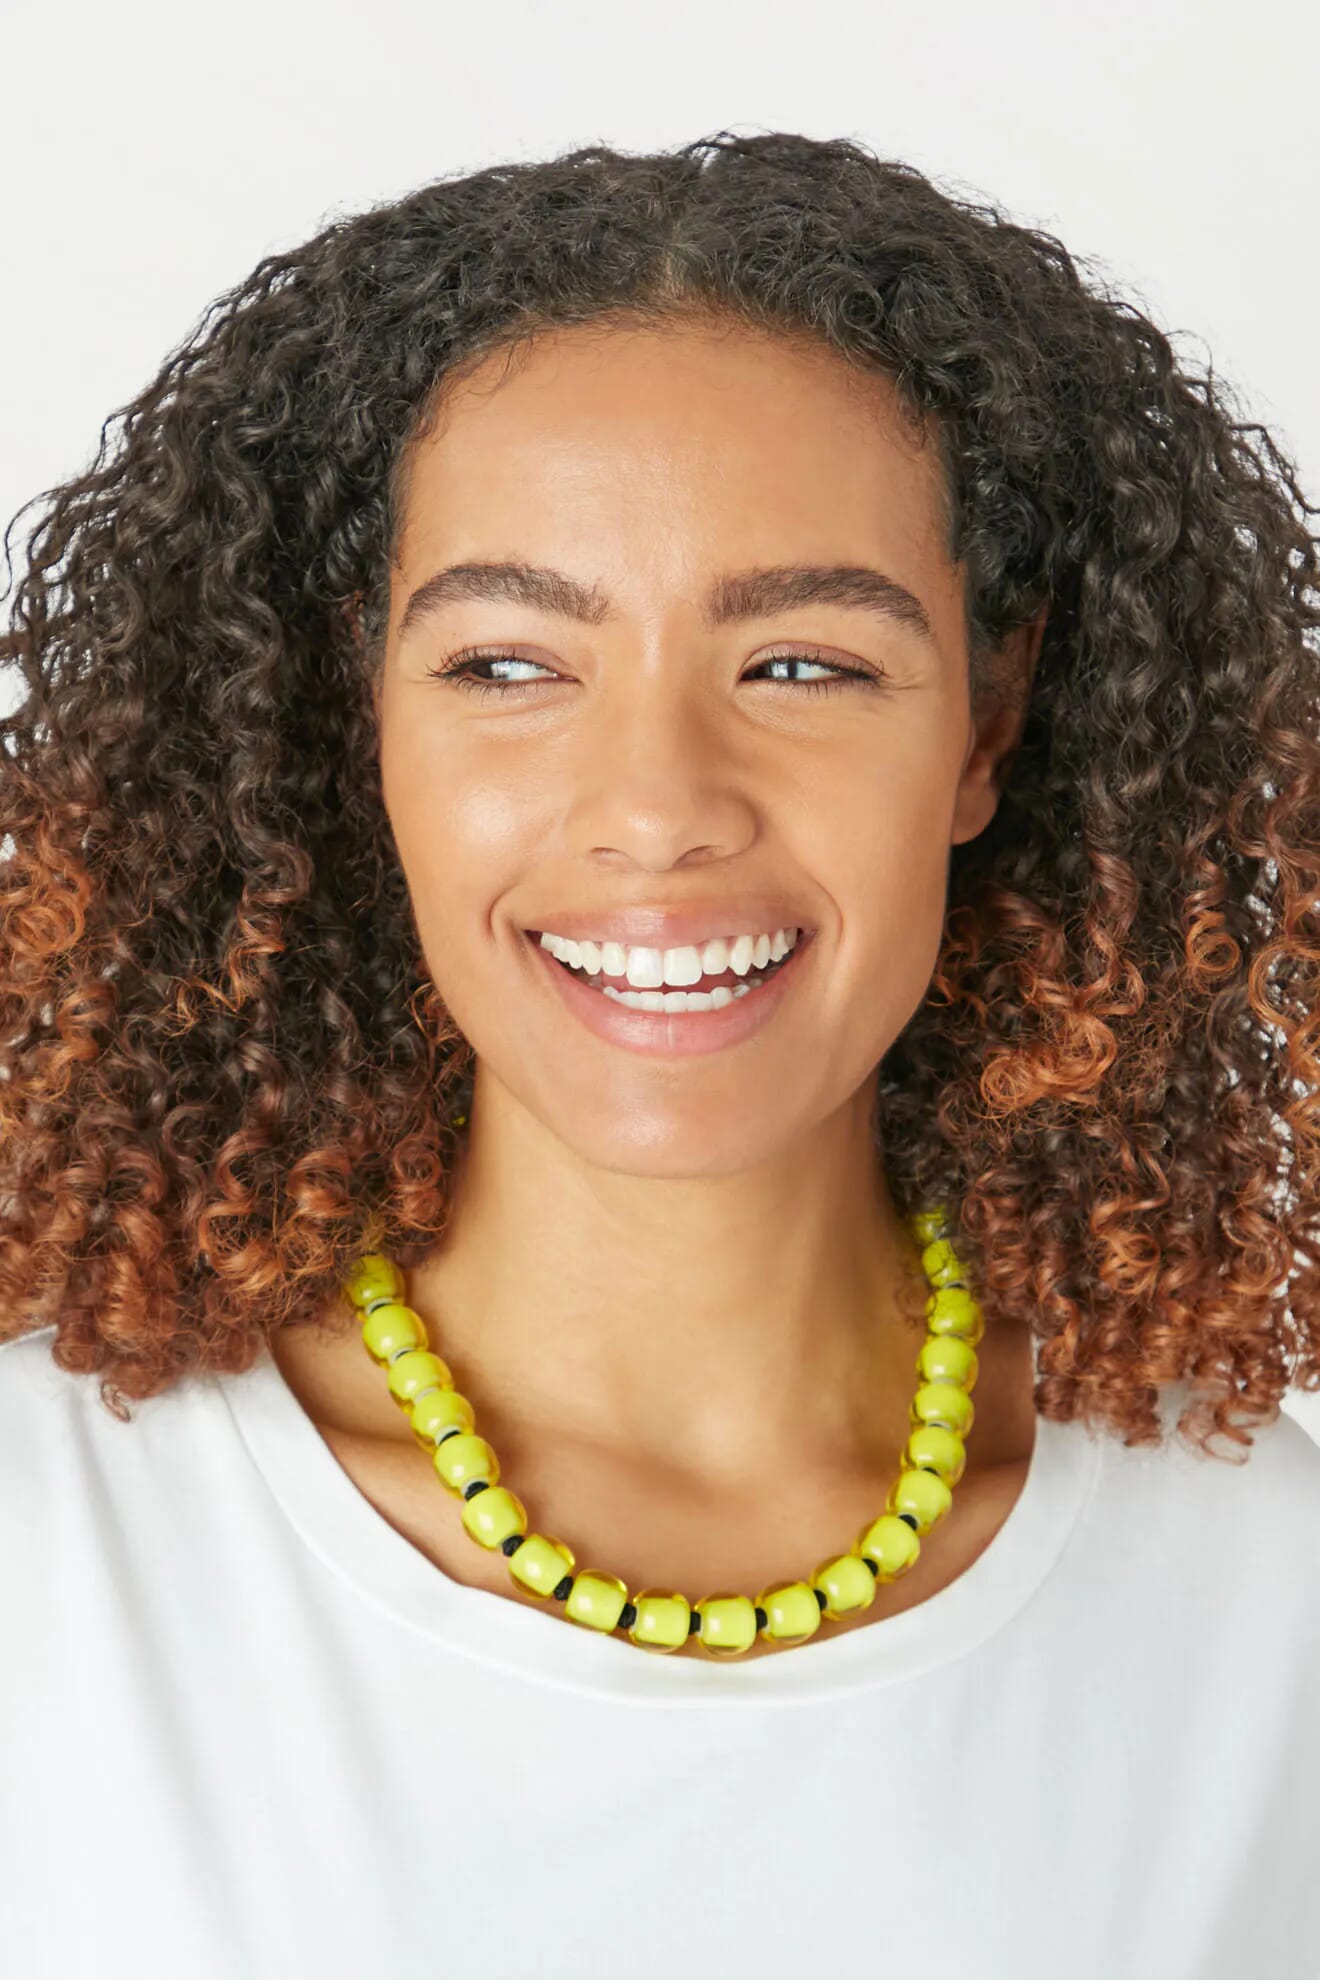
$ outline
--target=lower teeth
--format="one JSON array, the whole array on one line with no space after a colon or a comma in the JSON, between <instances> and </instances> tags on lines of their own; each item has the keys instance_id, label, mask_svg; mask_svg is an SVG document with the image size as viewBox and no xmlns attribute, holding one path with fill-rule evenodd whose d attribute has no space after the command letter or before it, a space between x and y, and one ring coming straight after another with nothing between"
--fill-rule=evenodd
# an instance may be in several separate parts
<instances>
[{"instance_id":1,"label":"lower teeth","mask_svg":"<svg viewBox=\"0 0 1320 1980\"><path fill-rule=\"evenodd\" d=\"M678 989L661 990L621 990L598 978L589 978L574 970L580 981L630 1008L654 1013L661 1012L675 1013L708 1011L721 1008L761 985L773 971L763 975L755 975L733 986L722 985L707 993L692 992Z\"/></svg>"},{"instance_id":2,"label":"lower teeth","mask_svg":"<svg viewBox=\"0 0 1320 1980\"><path fill-rule=\"evenodd\" d=\"M754 977L732 987L720 986L710 993L698 993L679 990L659 991L620 991L607 984L601 986L603 994L631 1008L652 1012L696 1012L717 1009L745 995L764 981L764 977Z\"/></svg>"}]
</instances>

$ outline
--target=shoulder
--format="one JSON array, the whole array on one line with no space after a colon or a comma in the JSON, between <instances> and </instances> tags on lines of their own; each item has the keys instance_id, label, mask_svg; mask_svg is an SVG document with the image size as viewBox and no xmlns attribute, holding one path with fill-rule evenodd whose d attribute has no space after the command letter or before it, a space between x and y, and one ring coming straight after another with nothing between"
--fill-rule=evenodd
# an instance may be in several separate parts
<instances>
[{"instance_id":1,"label":"shoulder","mask_svg":"<svg viewBox=\"0 0 1320 1980\"><path fill-rule=\"evenodd\" d=\"M111 1425L117 1421L99 1400L99 1376L78 1374L61 1368L52 1354L58 1329L51 1325L0 1343L0 1499L12 1507L14 1487L29 1512L57 1479L57 1467L66 1467L71 1450L89 1440L93 1408Z\"/></svg>"},{"instance_id":2,"label":"shoulder","mask_svg":"<svg viewBox=\"0 0 1320 1980\"><path fill-rule=\"evenodd\" d=\"M1320 1622L1320 1446L1285 1407L1272 1421L1252 1428L1250 1446L1237 1446L1221 1434L1211 1439L1209 1454L1185 1439L1176 1426L1191 1400L1186 1382L1167 1389L1160 1398L1165 1440L1158 1446L1128 1446L1106 1435L1104 1466L1106 1485L1095 1513L1154 1577L1199 1586L1221 1606L1228 1596L1256 1591L1267 1604L1297 1602Z\"/></svg>"},{"instance_id":3,"label":"shoulder","mask_svg":"<svg viewBox=\"0 0 1320 1980\"><path fill-rule=\"evenodd\" d=\"M70 1453L77 1449L104 1465L188 1433L195 1407L197 1383L187 1378L153 1397L129 1400L127 1419L114 1413L101 1395L105 1372L82 1373L65 1369L54 1358L57 1327L49 1325L0 1343L0 1480L5 1486L18 1481L30 1503L30 1490L51 1466L66 1471Z\"/></svg>"},{"instance_id":4,"label":"shoulder","mask_svg":"<svg viewBox=\"0 0 1320 1980\"><path fill-rule=\"evenodd\" d=\"M1286 1406L1271 1421L1250 1428L1251 1444L1239 1447L1223 1434L1211 1439L1211 1454L1198 1449L1179 1432L1177 1425L1192 1401L1186 1381L1166 1390L1161 1402L1167 1442L1161 1457L1172 1475L1181 1480L1203 1482L1207 1490L1259 1502L1262 1497L1276 1499L1280 1510L1295 1508L1313 1517L1320 1509L1320 1446Z\"/></svg>"},{"instance_id":5,"label":"shoulder","mask_svg":"<svg viewBox=\"0 0 1320 1980\"><path fill-rule=\"evenodd\" d=\"M43 1409L66 1410L79 1407L85 1390L95 1388L98 1378L74 1374L60 1367L52 1354L58 1329L51 1324L0 1343L0 1447L9 1448L11 1437L20 1434L23 1423L29 1422L34 1412Z\"/></svg>"},{"instance_id":6,"label":"shoulder","mask_svg":"<svg viewBox=\"0 0 1320 1980\"><path fill-rule=\"evenodd\" d=\"M1172 1496L1189 1496L1225 1511L1235 1506L1257 1513L1271 1505L1281 1514L1313 1523L1320 1512L1320 1445L1284 1406L1272 1421L1249 1428L1250 1444L1238 1445L1223 1433L1210 1439L1209 1452L1197 1448L1198 1431L1187 1436L1177 1428L1193 1401L1187 1381L1166 1388L1159 1399L1164 1435L1160 1446L1127 1446L1111 1435L1104 1440L1115 1464L1144 1487L1154 1485L1156 1474Z\"/></svg>"}]
</instances>

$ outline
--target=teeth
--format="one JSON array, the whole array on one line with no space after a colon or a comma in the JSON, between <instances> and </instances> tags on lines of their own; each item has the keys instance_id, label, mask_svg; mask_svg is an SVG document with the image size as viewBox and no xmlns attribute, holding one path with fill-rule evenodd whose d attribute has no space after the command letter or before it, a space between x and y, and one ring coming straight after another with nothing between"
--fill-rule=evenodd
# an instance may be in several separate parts
<instances>
[{"instance_id":1,"label":"teeth","mask_svg":"<svg viewBox=\"0 0 1320 1980\"><path fill-rule=\"evenodd\" d=\"M758 976L732 987L719 985L711 993L692 993L679 990L662 991L620 991L608 984L602 986L604 995L631 1008L653 1012L704 1011L723 1008L727 1004L746 995L765 980Z\"/></svg>"},{"instance_id":2,"label":"teeth","mask_svg":"<svg viewBox=\"0 0 1320 1980\"><path fill-rule=\"evenodd\" d=\"M541 934L540 945L568 966L585 974L624 980L631 989L642 992L660 992L665 986L678 991L730 970L740 977L784 958L797 944L798 930L782 928L772 933L712 939L700 948L692 945L664 950L642 946L628 947L615 942L571 941L548 932Z\"/></svg>"}]
</instances>

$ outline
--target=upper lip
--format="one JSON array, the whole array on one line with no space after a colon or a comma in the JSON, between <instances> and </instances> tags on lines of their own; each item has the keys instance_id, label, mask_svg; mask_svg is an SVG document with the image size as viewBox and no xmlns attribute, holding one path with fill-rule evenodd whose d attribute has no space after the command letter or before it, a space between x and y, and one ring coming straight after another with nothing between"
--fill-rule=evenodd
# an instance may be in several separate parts
<instances>
[{"instance_id":1,"label":"upper lip","mask_svg":"<svg viewBox=\"0 0 1320 1980\"><path fill-rule=\"evenodd\" d=\"M686 908L637 905L587 911L547 912L539 927L527 929L527 934L553 933L571 941L617 942L627 948L648 947L661 950L702 945L713 939L742 935L774 934L781 928L801 930L804 937L812 931L799 911L780 902L746 898L726 905L692 905Z\"/></svg>"}]
</instances>

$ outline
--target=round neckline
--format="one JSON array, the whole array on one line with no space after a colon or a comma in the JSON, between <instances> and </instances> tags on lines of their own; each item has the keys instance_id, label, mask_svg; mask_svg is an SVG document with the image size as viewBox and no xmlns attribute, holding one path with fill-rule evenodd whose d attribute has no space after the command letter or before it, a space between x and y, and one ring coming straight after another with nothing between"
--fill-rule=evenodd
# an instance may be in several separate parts
<instances>
[{"instance_id":1,"label":"round neckline","mask_svg":"<svg viewBox=\"0 0 1320 1980\"><path fill-rule=\"evenodd\" d=\"M267 1346L246 1371L215 1378L253 1460L282 1511L307 1546L357 1597L446 1651L531 1682L624 1702L686 1706L818 1700L906 1680L968 1654L1020 1612L1059 1558L1097 1482L1104 1439L1081 1421L1061 1426L1038 1414L1026 1478L1007 1518L971 1566L936 1594L892 1616L832 1636L826 1623L818 1635L789 1651L741 1663L644 1652L621 1636L593 1633L558 1615L455 1580L398 1532L355 1485L291 1390ZM437 1481L437 1511L453 1511Z\"/></svg>"}]
</instances>

